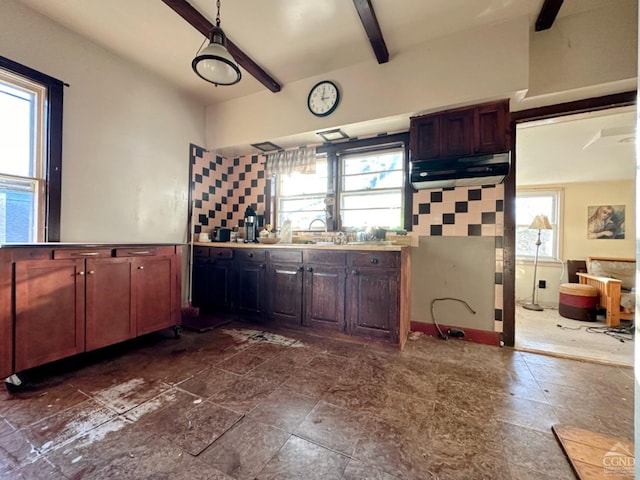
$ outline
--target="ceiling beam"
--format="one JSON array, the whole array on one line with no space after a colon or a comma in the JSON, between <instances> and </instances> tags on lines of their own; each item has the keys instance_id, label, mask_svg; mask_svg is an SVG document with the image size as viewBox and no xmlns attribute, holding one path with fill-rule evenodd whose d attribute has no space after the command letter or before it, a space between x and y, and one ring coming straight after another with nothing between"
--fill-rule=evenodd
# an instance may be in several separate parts
<instances>
[{"instance_id":1,"label":"ceiling beam","mask_svg":"<svg viewBox=\"0 0 640 480\"><path fill-rule=\"evenodd\" d=\"M281 91L281 85L265 71L227 37L227 49L232 56L241 67L263 84L266 88L275 93ZM185 0L161 0L198 31L206 37L208 37L213 27L212 23Z\"/></svg>"},{"instance_id":2,"label":"ceiling beam","mask_svg":"<svg viewBox=\"0 0 640 480\"><path fill-rule=\"evenodd\" d=\"M564 0L544 0L544 2L537 19L535 25L535 31L542 31L551 28L563 3Z\"/></svg>"},{"instance_id":3,"label":"ceiling beam","mask_svg":"<svg viewBox=\"0 0 640 480\"><path fill-rule=\"evenodd\" d=\"M379 64L387 63L389 59L389 54L382 33L371 0L353 0L356 9L366 33L368 37Z\"/></svg>"}]
</instances>

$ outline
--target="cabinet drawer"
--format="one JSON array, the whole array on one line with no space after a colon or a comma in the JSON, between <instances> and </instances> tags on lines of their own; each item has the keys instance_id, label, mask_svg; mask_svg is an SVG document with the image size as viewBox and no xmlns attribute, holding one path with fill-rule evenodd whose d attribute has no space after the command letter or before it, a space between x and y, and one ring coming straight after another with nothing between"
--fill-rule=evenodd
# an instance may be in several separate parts
<instances>
[{"instance_id":1,"label":"cabinet drawer","mask_svg":"<svg viewBox=\"0 0 640 480\"><path fill-rule=\"evenodd\" d=\"M209 257L210 251L211 250L209 247L195 246L193 248L193 253L194 257Z\"/></svg>"},{"instance_id":2,"label":"cabinet drawer","mask_svg":"<svg viewBox=\"0 0 640 480\"><path fill-rule=\"evenodd\" d=\"M138 246L140 247L116 248L116 257L138 257L145 256L168 255L173 255L175 252L175 247L165 246L156 247Z\"/></svg>"},{"instance_id":3,"label":"cabinet drawer","mask_svg":"<svg viewBox=\"0 0 640 480\"><path fill-rule=\"evenodd\" d=\"M266 250L262 249L238 249L236 252L236 259L243 261L247 261L264 262L266 259Z\"/></svg>"},{"instance_id":4,"label":"cabinet drawer","mask_svg":"<svg viewBox=\"0 0 640 480\"><path fill-rule=\"evenodd\" d=\"M100 248L92 249L86 248L84 249L58 249L54 250L53 255L53 259L70 259L91 258L112 257L112 250L105 248Z\"/></svg>"},{"instance_id":5,"label":"cabinet drawer","mask_svg":"<svg viewBox=\"0 0 640 480\"><path fill-rule=\"evenodd\" d=\"M346 265L346 252L340 251L316 250L306 250L304 253L304 259L305 263L311 263L321 265L337 265L341 266Z\"/></svg>"},{"instance_id":6,"label":"cabinet drawer","mask_svg":"<svg viewBox=\"0 0 640 480\"><path fill-rule=\"evenodd\" d=\"M271 262L286 263L302 263L303 256L302 251L278 250L273 250L269 252L269 259Z\"/></svg>"},{"instance_id":7,"label":"cabinet drawer","mask_svg":"<svg viewBox=\"0 0 640 480\"><path fill-rule=\"evenodd\" d=\"M399 259L399 253L393 252L379 252L371 251L373 252L353 253L349 254L349 266L368 267L373 267L394 268L399 267L400 264Z\"/></svg>"},{"instance_id":8,"label":"cabinet drawer","mask_svg":"<svg viewBox=\"0 0 640 480\"><path fill-rule=\"evenodd\" d=\"M209 257L219 259L229 259L233 258L234 254L233 253L233 249L229 248L210 248L209 251Z\"/></svg>"}]
</instances>

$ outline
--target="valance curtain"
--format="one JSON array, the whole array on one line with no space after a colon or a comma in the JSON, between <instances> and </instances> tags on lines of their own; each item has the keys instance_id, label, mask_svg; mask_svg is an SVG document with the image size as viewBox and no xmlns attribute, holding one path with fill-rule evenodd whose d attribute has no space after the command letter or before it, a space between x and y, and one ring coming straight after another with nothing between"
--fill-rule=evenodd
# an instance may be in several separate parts
<instances>
[{"instance_id":1,"label":"valance curtain","mask_svg":"<svg viewBox=\"0 0 640 480\"><path fill-rule=\"evenodd\" d=\"M316 151L315 147L308 148L302 147L297 149L283 151L267 155L266 167L267 175L270 176L281 174L301 173L306 174L314 174L316 170Z\"/></svg>"}]
</instances>

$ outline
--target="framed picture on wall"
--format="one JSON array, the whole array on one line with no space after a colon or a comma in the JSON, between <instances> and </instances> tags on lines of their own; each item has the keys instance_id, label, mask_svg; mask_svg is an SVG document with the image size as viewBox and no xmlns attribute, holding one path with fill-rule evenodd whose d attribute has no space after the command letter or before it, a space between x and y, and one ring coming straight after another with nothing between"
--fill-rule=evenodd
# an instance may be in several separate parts
<instances>
[{"instance_id":1,"label":"framed picture on wall","mask_svg":"<svg viewBox=\"0 0 640 480\"><path fill-rule=\"evenodd\" d=\"M588 206L587 233L589 239L625 239L625 205L600 205L598 206Z\"/></svg>"}]
</instances>

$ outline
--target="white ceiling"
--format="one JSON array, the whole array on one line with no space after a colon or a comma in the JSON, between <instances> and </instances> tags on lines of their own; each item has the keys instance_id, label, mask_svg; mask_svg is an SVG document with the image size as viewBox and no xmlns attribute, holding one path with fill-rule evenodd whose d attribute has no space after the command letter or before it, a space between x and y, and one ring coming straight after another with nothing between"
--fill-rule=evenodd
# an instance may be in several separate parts
<instances>
[{"instance_id":1,"label":"white ceiling","mask_svg":"<svg viewBox=\"0 0 640 480\"><path fill-rule=\"evenodd\" d=\"M518 126L516 137L516 153L517 161L516 182L518 186L551 184L563 184L575 182L604 181L633 179L635 175L635 144L636 112L634 107L627 107L557 118L557 119L526 123Z\"/></svg>"},{"instance_id":2,"label":"white ceiling","mask_svg":"<svg viewBox=\"0 0 640 480\"><path fill-rule=\"evenodd\" d=\"M221 25L229 38L285 88L289 83L376 58L351 0L221 0ZM177 88L207 105L264 91L265 87L245 71L239 84L228 87L215 87L196 76L191 69L191 62L205 38L160 0L19 0L24 4L109 50L145 67L163 77ZM577 119L569 119L523 128L518 131L518 184L566 183L572 181L584 181L587 177L605 179L634 178L633 144L597 142L585 150L583 146L603 128L635 125L635 114L627 112L620 115L593 115ZM515 17L527 16L532 26L544 0L391 0L374 0L373 4L392 60L394 56L428 39ZM617 0L564 0L559 16L566 16L599 7ZM362 136L383 131L394 131L393 124L383 126L374 121L349 131L350 136ZM214 24L215 20L215 0L191 0L191 4ZM395 123L405 125L408 119L398 118Z\"/></svg>"}]
</instances>

